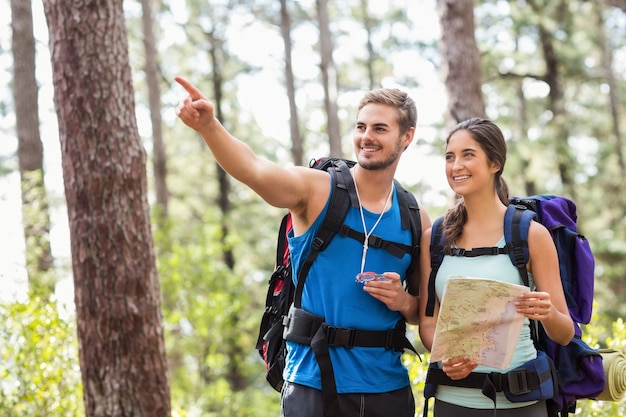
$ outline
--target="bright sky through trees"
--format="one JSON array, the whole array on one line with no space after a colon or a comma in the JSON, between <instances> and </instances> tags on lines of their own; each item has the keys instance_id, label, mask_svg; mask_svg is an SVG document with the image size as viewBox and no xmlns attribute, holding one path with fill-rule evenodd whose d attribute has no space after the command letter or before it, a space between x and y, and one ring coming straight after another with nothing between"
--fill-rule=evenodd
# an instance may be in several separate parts
<instances>
[{"instance_id":1,"label":"bright sky through trees","mask_svg":"<svg viewBox=\"0 0 626 417\"><path fill-rule=\"evenodd\" d=\"M282 40L276 32L258 33L264 26L251 23L233 21L233 33L240 35L229 37L229 48L241 59L259 66L263 69L255 74L241 77L239 84L240 104L253 114L254 120L265 135L287 141L289 136L288 109L285 95L277 94L285 88L282 84L283 69L277 65L281 62ZM47 29L41 2L33 1L34 30L37 44L37 73L40 89L41 135L44 147L45 181L51 202L51 241L53 254L61 271L61 281L57 288L57 295L65 301L72 302L69 234L64 196L56 115L54 108ZM27 280L24 268L24 246L21 219L19 176L16 157L17 143L14 114L0 115L0 157L16 170L0 178L0 300L9 299L23 295ZM408 90L418 105L418 127L415 138L432 140L437 132L433 125L441 123L445 107L445 90L432 63L420 57L418 50L408 50L395 55L393 65L394 73L384 80L384 87L396 86L394 78L419 77L419 88ZM442 156L426 157L419 147L413 146L406 151L399 168L398 178L408 185L426 181L436 189L446 189ZM416 33L411 35L425 41L430 41L439 37L435 0L407 1L409 18L415 23ZM295 49L294 70L297 75L314 78L319 69L317 56L306 51L302 54ZM0 7L0 45L3 51L11 50L10 2L1 2ZM3 80L12 80L12 55L8 51L0 55L0 72ZM137 113L140 135L150 135L149 115L141 109ZM294 39L315 40L318 35L307 28L294 31ZM12 97L9 82L5 81L0 93L1 101L11 103ZM337 61L349 58L349 45L339 44L336 51ZM176 122L173 109L164 108L164 123ZM339 98L353 105L360 97L360 93ZM127 7L131 13L140 13L139 5L129 2ZM174 19L185 19L184 10L177 10ZM356 38L354 48L362 50L364 42ZM267 98L277 97L276 102L268 105ZM385 7L384 2L370 2L375 6ZM184 91L174 89L178 97L183 97ZM420 200L428 203L428 196L420 196ZM351 132L341 132L348 137Z\"/></svg>"}]
</instances>

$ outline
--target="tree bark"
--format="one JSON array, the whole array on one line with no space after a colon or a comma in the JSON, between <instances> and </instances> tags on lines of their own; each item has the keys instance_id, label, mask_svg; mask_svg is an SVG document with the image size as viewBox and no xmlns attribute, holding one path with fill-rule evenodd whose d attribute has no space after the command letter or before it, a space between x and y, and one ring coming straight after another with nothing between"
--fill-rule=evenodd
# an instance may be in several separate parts
<instances>
[{"instance_id":1,"label":"tree bark","mask_svg":"<svg viewBox=\"0 0 626 417\"><path fill-rule=\"evenodd\" d=\"M63 172L69 220L80 358L86 415L90 417L170 417L170 400L160 307L159 283L156 269L147 198L146 155L138 133L122 0L43 0L48 25L53 72L54 96L59 122Z\"/></svg>"},{"instance_id":2,"label":"tree bark","mask_svg":"<svg viewBox=\"0 0 626 417\"><path fill-rule=\"evenodd\" d=\"M615 142L615 154L617 158L621 179L626 178L626 163L623 150L624 148L624 142L622 136L620 112L620 101L618 95L618 85L613 68L613 50L608 45L608 41L604 32L605 22L600 7L594 6L594 12L597 23L597 27L601 29L597 31L597 38L596 42L600 51L601 57L601 66L609 88L608 99L611 117L611 124Z\"/></svg>"},{"instance_id":3,"label":"tree bark","mask_svg":"<svg viewBox=\"0 0 626 417\"><path fill-rule=\"evenodd\" d=\"M232 205L230 200L231 180L229 175L216 162L216 167L218 178L219 189L218 204L222 213L221 226L222 231L221 240L221 245L224 249L222 253L223 260L230 270L234 270L235 266L235 257L232 249L228 244L228 239L230 232L227 221ZM224 42L214 31L207 34L211 47L209 54L213 70L212 73L212 82L215 98L214 102L216 115L217 118L225 123L225 119L222 106L224 93L223 54L223 48ZM239 361L232 359L227 366L228 381L234 391L243 391L247 385ZM241 354L240 349L234 344L228 343L229 355L234 358Z\"/></svg>"},{"instance_id":4,"label":"tree bark","mask_svg":"<svg viewBox=\"0 0 626 417\"><path fill-rule=\"evenodd\" d=\"M474 5L473 0L438 0L438 11L442 37L440 44L442 67L445 85L448 92L448 124L452 126L461 121L474 117L486 118L485 106L481 88L481 60L474 34L475 30L473 9Z\"/></svg>"},{"instance_id":5,"label":"tree bark","mask_svg":"<svg viewBox=\"0 0 626 417\"><path fill-rule=\"evenodd\" d=\"M368 77L368 86L370 90L374 90L376 83L375 78L374 63L376 59L376 54L373 46L372 39L373 26L372 20L369 15L369 0L360 0L360 8L362 15L362 23L367 35L366 40L367 59L365 61Z\"/></svg>"},{"instance_id":6,"label":"tree bark","mask_svg":"<svg viewBox=\"0 0 626 417\"><path fill-rule=\"evenodd\" d=\"M219 194L217 200L218 205L222 214L222 233L221 240L224 250L222 253L223 260L230 270L233 270L235 266L235 259L234 254L227 244L227 239L230 232L226 219L231 209L231 204L229 195L231 188L230 177L217 162L215 164L219 187ZM207 38L210 46L209 55L213 70L211 76L211 80L215 97L214 103L216 117L224 123L225 119L223 113L222 107L223 99L223 78L222 67L223 41L214 31L206 33Z\"/></svg>"},{"instance_id":7,"label":"tree bark","mask_svg":"<svg viewBox=\"0 0 626 417\"><path fill-rule=\"evenodd\" d=\"M281 10L281 16L280 27L285 49L285 77L288 100L289 100L290 120L290 127L292 147L291 148L292 158L295 165L303 165L304 156L303 153L303 141L299 126L299 121L297 108L295 98L295 84L292 63L291 22L286 0L280 0Z\"/></svg>"},{"instance_id":8,"label":"tree bark","mask_svg":"<svg viewBox=\"0 0 626 417\"><path fill-rule=\"evenodd\" d=\"M337 103L337 74L332 55L333 51L332 35L329 27L328 8L328 0L316 0L319 30L320 32L320 50L322 79L324 91L324 100L327 117L327 132L329 140L330 152L330 156L337 157L342 157L343 155L341 144L341 139Z\"/></svg>"},{"instance_id":9,"label":"tree bark","mask_svg":"<svg viewBox=\"0 0 626 417\"><path fill-rule=\"evenodd\" d=\"M43 148L39 130L38 101L38 89L35 71L36 66L35 62L36 52L33 28L33 23L31 2L23 0L11 0L12 26L13 79L14 83L13 93L15 108L16 126L18 141L18 160L21 183L21 191L23 226L26 245L26 265L31 295L46 301L54 294L56 282L50 240L50 221L48 201L44 181Z\"/></svg>"},{"instance_id":10,"label":"tree bark","mask_svg":"<svg viewBox=\"0 0 626 417\"><path fill-rule=\"evenodd\" d=\"M555 45L555 39L547 24L539 21L538 28L540 44L546 67L544 81L549 85L548 105L552 115L548 128L554 149L554 154L562 186L568 195L576 199L576 190L573 173L574 161L569 144L570 129L568 125L567 116L564 99L564 89L560 69L561 63ZM545 16L543 6L534 1L527 2L539 16ZM560 16L555 21L565 20L567 16ZM563 12L565 7L559 8Z\"/></svg>"},{"instance_id":11,"label":"tree bark","mask_svg":"<svg viewBox=\"0 0 626 417\"><path fill-rule=\"evenodd\" d=\"M621 9L625 14L626 12L626 0L598 0L598 4L603 4L607 6L615 7Z\"/></svg>"}]
</instances>

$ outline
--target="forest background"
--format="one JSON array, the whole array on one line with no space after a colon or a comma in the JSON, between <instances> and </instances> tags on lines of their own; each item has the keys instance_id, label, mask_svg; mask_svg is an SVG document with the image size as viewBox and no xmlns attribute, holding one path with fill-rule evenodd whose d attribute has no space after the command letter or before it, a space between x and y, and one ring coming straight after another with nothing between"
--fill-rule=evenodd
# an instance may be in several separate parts
<instances>
[{"instance_id":1,"label":"forest background","mask_svg":"<svg viewBox=\"0 0 626 417\"><path fill-rule=\"evenodd\" d=\"M276 229L283 212L272 208L221 171L199 137L176 120L174 108L184 94L171 80L181 74L195 83L216 103L219 117L229 130L266 157L287 164L307 164L309 159L325 155L351 157L350 137L357 101L367 89L392 85L408 90L418 105L417 141L403 156L398 177L428 209L432 218L443 214L451 201L443 169L443 143L450 125L471 116L487 116L503 127L510 149L505 176L514 195L557 193L577 201L580 231L588 238L596 256L596 314L585 332L589 344L624 350L626 254L624 109L626 104L626 1L541 1L344 1L340 5L323 1L130 1L58 2L13 0L0 2L0 231L0 416L277 416L279 396L263 381L263 364L254 348L266 283L273 266ZM134 155L140 155L138 189L122 184L122 192L100 197L89 185L110 178L110 165L123 172ZM107 25L99 37L71 37L72 24L58 17L73 7L76 23L94 13ZM624 415L625 403L579 401L580 416ZM426 362L407 356L420 414ZM102 63L110 44L112 61L128 69L132 79L120 86ZM110 96L131 104L112 113L104 105ZM149 212L149 230L129 228ZM116 289L121 276L141 290ZM136 191L147 205L129 204ZM114 214L98 211L111 200ZM116 226L129 233L123 237L110 233ZM94 223L92 233L81 232L81 225ZM106 149L106 164L93 154ZM79 53L63 47L68 38ZM73 98L82 87L81 106ZM109 116L100 119L82 108ZM110 120L127 117L121 127ZM74 79L76 89L61 89ZM103 70L96 77L84 68ZM109 332L105 341L98 336L104 328ZM90 127L91 135L72 126ZM120 272L115 265L131 265Z\"/></svg>"}]
</instances>

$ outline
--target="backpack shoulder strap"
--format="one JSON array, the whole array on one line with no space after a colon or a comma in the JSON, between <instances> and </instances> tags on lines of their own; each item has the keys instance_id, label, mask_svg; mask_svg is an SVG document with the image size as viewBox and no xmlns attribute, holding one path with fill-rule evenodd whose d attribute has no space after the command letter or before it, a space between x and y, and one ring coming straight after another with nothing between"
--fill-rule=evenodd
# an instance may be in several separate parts
<instances>
[{"instance_id":1,"label":"backpack shoulder strap","mask_svg":"<svg viewBox=\"0 0 626 417\"><path fill-rule=\"evenodd\" d=\"M524 285L529 286L529 280L526 266L529 260L528 233L531 221L536 218L536 213L524 207L511 204L507 208L504 220L504 230L505 240L511 261L518 270Z\"/></svg>"},{"instance_id":2,"label":"backpack shoulder strap","mask_svg":"<svg viewBox=\"0 0 626 417\"><path fill-rule=\"evenodd\" d=\"M305 281L309 271L318 254L326 248L342 224L352 201L350 189L354 190L354 184L347 164L341 160L337 160L328 170L331 177L331 186L329 206L321 225L313 241L311 249L300 270L297 277L297 283L294 302L295 307L301 308L301 299Z\"/></svg>"},{"instance_id":3,"label":"backpack shoulder strap","mask_svg":"<svg viewBox=\"0 0 626 417\"><path fill-rule=\"evenodd\" d=\"M439 217L432 224L430 244L430 254L431 270L428 283L428 299L426 307L426 315L432 317L434 314L434 307L436 298L435 289L435 281L438 270L443 260L444 255L443 250L443 226L442 228L443 217Z\"/></svg>"},{"instance_id":4,"label":"backpack shoulder strap","mask_svg":"<svg viewBox=\"0 0 626 417\"><path fill-rule=\"evenodd\" d=\"M287 241L287 234L291 227L291 215L292 214L288 213L283 216L279 230L277 238L275 268L281 265L287 265L288 252Z\"/></svg>"},{"instance_id":5,"label":"backpack shoulder strap","mask_svg":"<svg viewBox=\"0 0 626 417\"><path fill-rule=\"evenodd\" d=\"M419 214L419 206L414 194L405 189L400 183L400 182L394 179L394 184L396 188L400 209L402 225L402 229L409 229L412 225L411 221L414 221L416 226L415 230L421 235L421 220Z\"/></svg>"},{"instance_id":6,"label":"backpack shoulder strap","mask_svg":"<svg viewBox=\"0 0 626 417\"><path fill-rule=\"evenodd\" d=\"M412 235L412 247L410 255L412 256L412 260L406 274L408 274L414 271L419 260L420 246L420 241L422 233L422 228L419 205L413 193L410 192L403 188L397 180L394 180L397 193L401 219L402 229L410 228Z\"/></svg>"}]
</instances>

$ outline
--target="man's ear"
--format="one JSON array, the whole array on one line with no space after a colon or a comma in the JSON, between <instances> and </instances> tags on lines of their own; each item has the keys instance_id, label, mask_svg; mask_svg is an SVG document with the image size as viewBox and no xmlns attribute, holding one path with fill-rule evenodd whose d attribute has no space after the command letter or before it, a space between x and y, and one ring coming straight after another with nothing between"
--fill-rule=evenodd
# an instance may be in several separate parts
<instances>
[{"instance_id":1,"label":"man's ear","mask_svg":"<svg viewBox=\"0 0 626 417\"><path fill-rule=\"evenodd\" d=\"M404 144L403 151L406 151L414 139L415 129L413 126L406 131L403 136L403 140Z\"/></svg>"}]
</instances>

